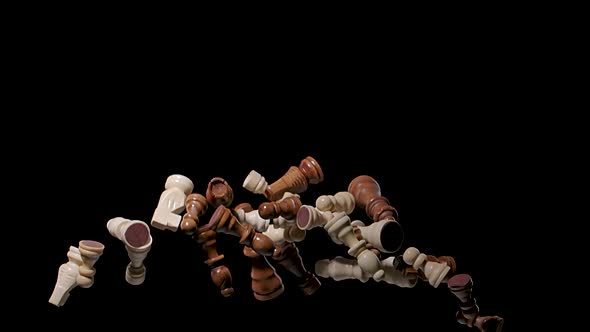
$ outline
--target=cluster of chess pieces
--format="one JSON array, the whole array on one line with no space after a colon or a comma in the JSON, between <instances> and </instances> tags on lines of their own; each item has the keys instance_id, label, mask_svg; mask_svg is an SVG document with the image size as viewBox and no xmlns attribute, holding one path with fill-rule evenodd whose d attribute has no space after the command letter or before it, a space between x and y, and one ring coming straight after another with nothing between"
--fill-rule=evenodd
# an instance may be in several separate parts
<instances>
[{"instance_id":1,"label":"cluster of chess pieces","mask_svg":"<svg viewBox=\"0 0 590 332\"><path fill-rule=\"evenodd\" d=\"M322 285L318 277L337 280L354 279L366 282L370 279L408 288L423 280L435 288L445 283L458 302L457 319L459 323L485 331L501 332L504 319L498 316L482 316L473 294L473 280L469 274L458 274L455 260L449 256L436 257L422 253L414 247L407 248L402 255L392 255L402 248L403 231L398 220L397 211L381 193L381 188L375 179L364 174L351 180L347 190L317 198L314 206L303 204L299 195L307 190L308 186L323 181L324 175L319 163L313 157L305 157L297 167L293 166L278 180L270 184L257 171L251 171L243 183L243 187L254 194L261 194L268 200L255 209L247 202L232 207L234 196L232 188L222 177L210 179L204 196L193 192L194 184L189 178L176 174L168 177L151 221L151 226L159 230L182 231L200 244L207 257L206 263L210 268L212 281L224 297L231 296L234 292L231 273L217 247L217 234L222 233L238 237L244 254L251 262L251 286L254 297L261 301L271 300L282 294L284 289L282 280L271 263L279 264L293 275L297 285L305 295L311 295ZM106 247L97 241L84 240L79 242L79 247L72 246L67 254L68 262L60 265L56 286L48 302L58 306L64 305L74 287L88 288L94 284L95 264ZM108 221L106 225L110 234L123 242L130 260L125 272L125 280L132 285L140 285L145 281L146 269L143 263L152 245L151 229L145 222L117 217ZM315 274L305 268L296 243L304 240L308 230L323 227L333 242L348 247L349 258L338 256L331 260L323 259L315 263ZM371 222L368 226L360 220L351 221L349 216L356 208L364 210ZM210 216L207 223L202 222L208 211Z\"/></svg>"}]
</instances>

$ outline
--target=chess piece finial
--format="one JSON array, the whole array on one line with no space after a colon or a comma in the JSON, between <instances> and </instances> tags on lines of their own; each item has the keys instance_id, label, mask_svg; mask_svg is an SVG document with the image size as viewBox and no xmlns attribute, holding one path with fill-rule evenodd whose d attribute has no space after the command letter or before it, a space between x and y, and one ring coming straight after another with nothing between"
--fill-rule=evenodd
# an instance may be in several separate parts
<instances>
[{"instance_id":1,"label":"chess piece finial","mask_svg":"<svg viewBox=\"0 0 590 332\"><path fill-rule=\"evenodd\" d=\"M326 211L321 211L314 207L306 205L302 205L297 213L296 222L297 227L302 230L306 230L311 229L317 227L324 226L333 216L332 212Z\"/></svg>"},{"instance_id":2,"label":"chess piece finial","mask_svg":"<svg viewBox=\"0 0 590 332\"><path fill-rule=\"evenodd\" d=\"M143 262L151 248L152 240L149 227L145 222L137 220L132 220L119 217L111 219L107 223L107 228L110 234L123 242L127 251L129 257L131 261L126 269L125 280L132 285L139 285L143 283L145 278L146 269Z\"/></svg>"},{"instance_id":3,"label":"chess piece finial","mask_svg":"<svg viewBox=\"0 0 590 332\"><path fill-rule=\"evenodd\" d=\"M351 214L355 207L355 201L354 197L351 193L347 192L339 192L334 195L323 195L319 197L316 201L316 208L321 211L340 212L344 212L347 214Z\"/></svg>"},{"instance_id":4,"label":"chess piece finial","mask_svg":"<svg viewBox=\"0 0 590 332\"><path fill-rule=\"evenodd\" d=\"M367 249L365 240L358 240L354 234L352 227L350 218L343 212L335 212L331 220L323 226L324 228L333 239L336 238L342 243L346 244L350 248L348 254L354 257L356 257L359 265L363 271L370 273L375 280L379 281L383 279L385 273L382 268L380 260L375 253Z\"/></svg>"},{"instance_id":5,"label":"chess piece finial","mask_svg":"<svg viewBox=\"0 0 590 332\"><path fill-rule=\"evenodd\" d=\"M165 184L165 191L161 194L160 199L154 213L151 221L151 225L156 228L162 230L166 230L177 231L181 218L179 214L184 210L186 196L192 192L194 186L190 179L182 175L175 174L168 177Z\"/></svg>"},{"instance_id":6,"label":"chess piece finial","mask_svg":"<svg viewBox=\"0 0 590 332\"><path fill-rule=\"evenodd\" d=\"M96 272L94 266L97 261L103 253L105 246L101 243L96 241L88 240L83 240L79 242L79 247L78 247L81 257L82 263L79 267L79 274L76 279L79 286L83 288L88 288L92 286L94 282L94 276Z\"/></svg>"},{"instance_id":7,"label":"chess piece finial","mask_svg":"<svg viewBox=\"0 0 590 332\"><path fill-rule=\"evenodd\" d=\"M233 190L229 184L223 178L219 177L214 177L208 184L206 195L207 201L212 207L216 208L221 205L229 207L233 201L234 195Z\"/></svg>"},{"instance_id":8,"label":"chess piece finial","mask_svg":"<svg viewBox=\"0 0 590 332\"><path fill-rule=\"evenodd\" d=\"M480 316L479 308L476 303L476 299L472 296L473 282L471 276L467 274L458 274L449 279L447 283L450 291L458 300L460 309L456 314L457 320L460 324L478 328L482 332L501 332L504 321L502 317L496 316Z\"/></svg>"},{"instance_id":9,"label":"chess piece finial","mask_svg":"<svg viewBox=\"0 0 590 332\"><path fill-rule=\"evenodd\" d=\"M278 254L272 240L263 234L255 231L251 225L247 224L243 224L230 212L232 211L223 205L219 205L216 209L207 225L202 227L219 232L237 236L240 238L239 243L253 248L256 252L264 256L270 256L274 254Z\"/></svg>"},{"instance_id":10,"label":"chess piece finial","mask_svg":"<svg viewBox=\"0 0 590 332\"><path fill-rule=\"evenodd\" d=\"M199 222L199 218L207 212L208 205L207 201L205 197L199 194L194 193L189 195L188 195L185 202L186 212L182 219L181 228L186 234L191 235L195 233L197 229Z\"/></svg>"},{"instance_id":11,"label":"chess piece finial","mask_svg":"<svg viewBox=\"0 0 590 332\"><path fill-rule=\"evenodd\" d=\"M299 195L291 194L293 193L286 192L283 197L283 198L277 201L269 202L262 203L258 208L258 212L261 218L266 219L274 219L280 217L287 219L291 219L295 218L299 209L302 205Z\"/></svg>"},{"instance_id":12,"label":"chess piece finial","mask_svg":"<svg viewBox=\"0 0 590 332\"><path fill-rule=\"evenodd\" d=\"M68 261L60 266L58 273L58 278L53 292L49 300L50 303L56 306L63 306L69 297L71 292L77 285L77 278L79 275L79 266L82 265L82 260L79 249L71 245L67 254Z\"/></svg>"},{"instance_id":13,"label":"chess piece finial","mask_svg":"<svg viewBox=\"0 0 590 332\"><path fill-rule=\"evenodd\" d=\"M276 273L276 271L273 266L268 263L266 257L262 256L255 252L252 248L245 246L243 250L244 255L250 258L251 262L251 276L252 288L255 298L260 301L265 301L273 299L282 294L284 290L284 286L280 277Z\"/></svg>"},{"instance_id":14,"label":"chess piece finial","mask_svg":"<svg viewBox=\"0 0 590 332\"><path fill-rule=\"evenodd\" d=\"M420 253L418 249L413 247L408 247L405 251L403 255L403 260L405 263L414 267L414 269L422 271L429 282L433 287L437 288L440 284L445 278L450 269L446 262L440 262L429 261L427 255Z\"/></svg>"},{"instance_id":15,"label":"chess piece finial","mask_svg":"<svg viewBox=\"0 0 590 332\"><path fill-rule=\"evenodd\" d=\"M397 220L398 217L397 210L391 206L387 198L381 196L381 191L378 182L373 178L367 175L363 175L357 177L351 181L348 188L348 192L354 195L356 206L362 209L364 208L368 216L375 222L383 220Z\"/></svg>"},{"instance_id":16,"label":"chess piece finial","mask_svg":"<svg viewBox=\"0 0 590 332\"><path fill-rule=\"evenodd\" d=\"M403 242L404 236L402 228L398 222L394 220L386 220L379 222L373 222L370 226L365 226L363 222L358 220L352 221L352 226L358 228L362 234L362 238L379 250L379 251L387 253L393 253L400 249Z\"/></svg>"},{"instance_id":17,"label":"chess piece finial","mask_svg":"<svg viewBox=\"0 0 590 332\"><path fill-rule=\"evenodd\" d=\"M316 184L324 180L323 172L318 162L312 157L308 156L300 162L299 167L291 166L285 174L279 179L266 188L265 193L266 198L272 201L279 200L285 192L289 192L298 194L307 190L309 184Z\"/></svg>"}]
</instances>

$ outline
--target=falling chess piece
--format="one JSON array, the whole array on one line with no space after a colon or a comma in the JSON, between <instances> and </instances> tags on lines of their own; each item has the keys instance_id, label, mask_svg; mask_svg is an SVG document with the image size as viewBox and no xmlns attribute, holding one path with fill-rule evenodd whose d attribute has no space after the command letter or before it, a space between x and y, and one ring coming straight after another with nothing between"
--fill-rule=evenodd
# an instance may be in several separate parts
<instances>
[{"instance_id":1,"label":"falling chess piece","mask_svg":"<svg viewBox=\"0 0 590 332\"><path fill-rule=\"evenodd\" d=\"M354 196L356 205L358 207L365 210L366 214L375 222L383 220L397 220L398 217L397 210L391 206L387 198L381 196L381 192L380 187L376 180L371 177L366 175L362 175L357 177L351 181L348 188L348 192Z\"/></svg>"},{"instance_id":2,"label":"falling chess piece","mask_svg":"<svg viewBox=\"0 0 590 332\"><path fill-rule=\"evenodd\" d=\"M307 270L304 265L297 246L291 242L284 242L280 244L280 255L272 258L281 266L294 275L296 283L305 295L311 295L320 288L321 284L315 275Z\"/></svg>"},{"instance_id":3,"label":"falling chess piece","mask_svg":"<svg viewBox=\"0 0 590 332\"><path fill-rule=\"evenodd\" d=\"M321 211L340 212L344 212L348 215L352 213L355 208L355 201L354 197L351 193L347 192L339 192L334 195L323 195L319 197L316 201L316 208Z\"/></svg>"},{"instance_id":4,"label":"falling chess piece","mask_svg":"<svg viewBox=\"0 0 590 332\"><path fill-rule=\"evenodd\" d=\"M185 203L186 212L182 219L181 228L183 231L189 235L192 235L197 229L199 222L199 218L204 215L207 210L208 206L207 201L205 197L199 194L194 193L187 196Z\"/></svg>"},{"instance_id":5,"label":"falling chess piece","mask_svg":"<svg viewBox=\"0 0 590 332\"><path fill-rule=\"evenodd\" d=\"M363 238L375 248L382 252L389 253L393 253L399 250L403 242L404 234L400 225L396 220L386 220L379 222L373 222L370 226L366 226L362 221L356 220L352 222L352 226L359 229Z\"/></svg>"},{"instance_id":6,"label":"falling chess piece","mask_svg":"<svg viewBox=\"0 0 590 332\"><path fill-rule=\"evenodd\" d=\"M406 264L411 265L414 269L422 271L429 282L433 287L437 288L444 279L451 268L447 264L446 262L435 262L427 260L427 255L419 252L419 250L413 247L408 247L405 251L403 255L403 260Z\"/></svg>"},{"instance_id":7,"label":"falling chess piece","mask_svg":"<svg viewBox=\"0 0 590 332\"><path fill-rule=\"evenodd\" d=\"M234 208L234 212L236 216L241 223L246 223L251 225L256 231L260 232L264 232L268 230L271 220L260 217L258 210L253 210L250 204L246 203L241 203Z\"/></svg>"},{"instance_id":8,"label":"falling chess piece","mask_svg":"<svg viewBox=\"0 0 590 332\"><path fill-rule=\"evenodd\" d=\"M375 280L378 281L382 280L384 276L384 272L381 266L381 262L374 252L373 252L366 247L366 241L357 239L353 231L350 218L343 212L335 212L331 220L323 226L324 228L333 239L335 238L349 247L348 254L354 257L356 257L359 265L363 271L370 273Z\"/></svg>"},{"instance_id":9,"label":"falling chess piece","mask_svg":"<svg viewBox=\"0 0 590 332\"><path fill-rule=\"evenodd\" d=\"M266 219L274 219L280 217L282 217L288 220L295 218L299 210L302 205L299 195L294 194L286 192L280 200L271 202L266 202L261 204L258 209L258 212L261 218Z\"/></svg>"},{"instance_id":10,"label":"falling chess piece","mask_svg":"<svg viewBox=\"0 0 590 332\"><path fill-rule=\"evenodd\" d=\"M129 257L131 261L126 269L125 280L132 285L141 285L145 280L146 269L143 262L151 248L152 242L149 226L144 222L137 220L132 221L121 217L111 219L107 223L107 228L110 234L123 242L127 251Z\"/></svg>"},{"instance_id":11,"label":"falling chess piece","mask_svg":"<svg viewBox=\"0 0 590 332\"><path fill-rule=\"evenodd\" d=\"M191 180L184 176L176 174L168 177L165 184L165 191L161 194L160 199L154 213L151 221L151 225L156 228L162 230L166 230L177 231L177 230L181 221L180 212L181 214L185 207L185 200L187 195L191 194L193 188L193 184Z\"/></svg>"},{"instance_id":12,"label":"falling chess piece","mask_svg":"<svg viewBox=\"0 0 590 332\"><path fill-rule=\"evenodd\" d=\"M398 269L395 263L396 257L389 257L381 261L382 266L385 272L385 275L383 281L390 284L393 284L399 287L406 288L410 288L414 287L419 279L417 275L408 273L406 270L402 270Z\"/></svg>"},{"instance_id":13,"label":"falling chess piece","mask_svg":"<svg viewBox=\"0 0 590 332\"><path fill-rule=\"evenodd\" d=\"M239 243L248 246L258 253L264 256L268 256L279 254L275 247L273 241L263 234L255 231L251 225L240 223L236 217L230 212L232 211L223 205L219 205L214 212L210 219L209 223L202 228L209 229L219 232L236 236L240 238Z\"/></svg>"},{"instance_id":14,"label":"falling chess piece","mask_svg":"<svg viewBox=\"0 0 590 332\"><path fill-rule=\"evenodd\" d=\"M362 281L364 283L368 281L371 277L371 275L361 269L356 260L349 259L339 256L331 260L325 259L320 260L315 263L315 273L319 276L325 278L331 278L338 281L349 279L354 279Z\"/></svg>"},{"instance_id":15,"label":"falling chess piece","mask_svg":"<svg viewBox=\"0 0 590 332\"><path fill-rule=\"evenodd\" d=\"M245 256L249 257L252 265L251 272L252 288L254 296L257 300L264 301L270 300L275 298L282 294L284 290L284 286L280 277L276 274L276 270L268 262L266 258L257 253L249 247L245 245L243 252Z\"/></svg>"},{"instance_id":16,"label":"falling chess piece","mask_svg":"<svg viewBox=\"0 0 590 332\"><path fill-rule=\"evenodd\" d=\"M245 179L243 183L243 188L253 193L258 194L263 194L267 197L271 195L268 192L267 194L268 184L264 177L256 171L252 170Z\"/></svg>"},{"instance_id":17,"label":"falling chess piece","mask_svg":"<svg viewBox=\"0 0 590 332\"><path fill-rule=\"evenodd\" d=\"M104 250L105 246L101 243L96 241L88 240L83 240L79 242L79 247L78 247L81 257L82 263L79 267L79 274L76 279L78 284L81 288L88 288L92 286L94 282L94 276L96 272L94 268L95 264L102 254Z\"/></svg>"},{"instance_id":18,"label":"falling chess piece","mask_svg":"<svg viewBox=\"0 0 590 332\"><path fill-rule=\"evenodd\" d=\"M221 177L214 177L208 184L206 195L207 201L214 209L221 205L229 207L233 201L234 196L232 187Z\"/></svg>"},{"instance_id":19,"label":"falling chess piece","mask_svg":"<svg viewBox=\"0 0 590 332\"><path fill-rule=\"evenodd\" d=\"M79 275L79 266L82 265L82 260L79 249L71 245L67 254L68 262L61 265L59 269L57 282L50 298L49 303L59 307L64 305L70 295L70 293L77 285L77 278Z\"/></svg>"},{"instance_id":20,"label":"falling chess piece","mask_svg":"<svg viewBox=\"0 0 590 332\"><path fill-rule=\"evenodd\" d=\"M504 321L502 317L498 316L480 316L479 308L476 303L476 301L472 294L473 286L473 282L471 276L467 274L458 274L448 280L448 285L450 292L458 299L460 310L456 313L458 323L472 327L476 327L482 332L501 332Z\"/></svg>"},{"instance_id":21,"label":"falling chess piece","mask_svg":"<svg viewBox=\"0 0 590 332\"><path fill-rule=\"evenodd\" d=\"M263 232L263 234L270 238L274 242L277 247L284 242L299 242L305 239L306 231L300 229L295 226L284 227L280 227L273 225L269 225L266 231Z\"/></svg>"},{"instance_id":22,"label":"falling chess piece","mask_svg":"<svg viewBox=\"0 0 590 332\"><path fill-rule=\"evenodd\" d=\"M323 226L329 221L333 218L332 212L326 211L321 211L314 207L306 205L302 205L297 213L296 222L297 227L302 230L308 230L317 227Z\"/></svg>"}]
</instances>

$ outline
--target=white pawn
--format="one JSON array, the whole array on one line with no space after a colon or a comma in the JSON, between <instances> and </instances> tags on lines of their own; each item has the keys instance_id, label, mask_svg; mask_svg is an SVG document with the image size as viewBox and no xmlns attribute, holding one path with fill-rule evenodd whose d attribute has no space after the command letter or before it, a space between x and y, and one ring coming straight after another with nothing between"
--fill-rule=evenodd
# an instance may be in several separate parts
<instances>
[{"instance_id":1,"label":"white pawn","mask_svg":"<svg viewBox=\"0 0 590 332\"><path fill-rule=\"evenodd\" d=\"M82 259L78 248L71 245L67 254L68 262L61 265L59 269L57 281L53 292L48 302L58 307L64 305L70 295L70 291L78 285L76 280L79 275L79 267L82 263Z\"/></svg>"},{"instance_id":2,"label":"white pawn","mask_svg":"<svg viewBox=\"0 0 590 332\"><path fill-rule=\"evenodd\" d=\"M249 191L256 194L264 194L268 187L268 183L263 176L254 170L252 170L246 178L243 183L243 187Z\"/></svg>"},{"instance_id":3,"label":"white pawn","mask_svg":"<svg viewBox=\"0 0 590 332\"><path fill-rule=\"evenodd\" d=\"M361 220L355 220L351 224L359 229L364 240L371 244L381 252L389 253L393 253L400 249L404 237L402 228L396 220L384 220L372 223L370 226L366 226Z\"/></svg>"},{"instance_id":4,"label":"white pawn","mask_svg":"<svg viewBox=\"0 0 590 332\"><path fill-rule=\"evenodd\" d=\"M343 212L336 212L331 220L323 226L324 228L333 239L336 238L349 247L348 254L357 258L358 263L363 271L370 273L375 280L378 281L382 280L384 276L384 272L381 266L381 262L374 252L367 249L365 240L358 240L354 234L352 227L350 218Z\"/></svg>"},{"instance_id":5,"label":"white pawn","mask_svg":"<svg viewBox=\"0 0 590 332\"><path fill-rule=\"evenodd\" d=\"M125 278L128 283L132 285L139 285L143 283L145 279L145 274L146 270L143 262L151 248L152 242L149 226L144 222L137 220L132 221L121 217L111 219L107 222L107 226L109 233L120 240L124 243L129 257L131 261L127 267Z\"/></svg>"},{"instance_id":6,"label":"white pawn","mask_svg":"<svg viewBox=\"0 0 590 332\"><path fill-rule=\"evenodd\" d=\"M317 261L315 265L315 272L318 276L326 278L331 278L337 281L349 279L356 279L366 283L370 279L371 275L360 268L357 261L338 256L332 260L325 259Z\"/></svg>"},{"instance_id":7,"label":"white pawn","mask_svg":"<svg viewBox=\"0 0 590 332\"><path fill-rule=\"evenodd\" d=\"M298 211L296 219L296 223L298 228L302 230L306 230L311 229L317 227L323 226L329 221L333 218L333 214L328 211L321 211L314 207L306 205L302 205Z\"/></svg>"},{"instance_id":8,"label":"white pawn","mask_svg":"<svg viewBox=\"0 0 590 332\"><path fill-rule=\"evenodd\" d=\"M264 219L259 215L258 210L254 210L246 212L242 209L236 209L235 211L240 222L249 224L253 226L255 230L259 232L265 232L268 228L270 223L270 219Z\"/></svg>"},{"instance_id":9,"label":"white pawn","mask_svg":"<svg viewBox=\"0 0 590 332\"><path fill-rule=\"evenodd\" d=\"M427 255L420 253L418 249L414 247L410 247L403 253L403 259L406 264L411 265L417 270L419 269L423 271L430 284L434 287L437 288L444 279L450 269L446 262L441 263L435 262L431 262L427 260Z\"/></svg>"},{"instance_id":10,"label":"white pawn","mask_svg":"<svg viewBox=\"0 0 590 332\"><path fill-rule=\"evenodd\" d=\"M340 212L345 212L347 215L352 213L355 207L355 201L354 197L351 193L347 192L339 192L334 195L323 195L319 197L316 201L316 208L321 211Z\"/></svg>"},{"instance_id":11,"label":"white pawn","mask_svg":"<svg viewBox=\"0 0 590 332\"><path fill-rule=\"evenodd\" d=\"M406 288L410 288L415 286L418 280L417 276L413 274L409 275L402 271L396 269L394 265L395 257L390 257L381 261L385 274L383 281L390 284L393 284L399 287Z\"/></svg>"},{"instance_id":12,"label":"white pawn","mask_svg":"<svg viewBox=\"0 0 590 332\"><path fill-rule=\"evenodd\" d=\"M166 230L177 231L179 225L181 221L181 216L178 214L182 213L185 208L185 200L187 195L191 194L194 186L191 180L185 176L176 174L168 177L165 186L165 191L161 194L160 199L154 213L151 221L151 225L156 228L162 230Z\"/></svg>"},{"instance_id":13,"label":"white pawn","mask_svg":"<svg viewBox=\"0 0 590 332\"><path fill-rule=\"evenodd\" d=\"M269 237L276 244L274 245L279 245L285 242L298 242L302 241L305 237L306 231L300 229L294 226L283 228L277 227L274 225L269 225L268 229L262 233Z\"/></svg>"}]
</instances>

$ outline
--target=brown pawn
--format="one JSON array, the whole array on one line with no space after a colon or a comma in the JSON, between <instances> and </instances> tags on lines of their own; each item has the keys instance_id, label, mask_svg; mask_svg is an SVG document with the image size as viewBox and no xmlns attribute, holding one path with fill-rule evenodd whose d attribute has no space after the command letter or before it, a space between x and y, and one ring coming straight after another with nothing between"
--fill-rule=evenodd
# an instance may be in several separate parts
<instances>
[{"instance_id":1,"label":"brown pawn","mask_svg":"<svg viewBox=\"0 0 590 332\"><path fill-rule=\"evenodd\" d=\"M391 206L387 198L381 196L381 192L380 187L377 181L371 177L366 175L362 175L357 177L351 181L348 188L348 192L354 196L356 206L360 208L364 208L368 216L375 222L383 220L397 220L398 217L397 210Z\"/></svg>"},{"instance_id":2,"label":"brown pawn","mask_svg":"<svg viewBox=\"0 0 590 332\"><path fill-rule=\"evenodd\" d=\"M213 282L220 290L223 296L227 297L233 294L234 290L232 287L232 277L229 269L221 263L225 257L217 252L216 233L215 231L202 228L197 231L197 238L196 236L197 243L200 243L207 254L208 258L205 262L211 269L211 278Z\"/></svg>"},{"instance_id":3,"label":"brown pawn","mask_svg":"<svg viewBox=\"0 0 590 332\"><path fill-rule=\"evenodd\" d=\"M252 288L254 296L257 300L264 301L273 299L282 294L284 290L284 286L280 277L276 274L276 270L271 266L265 257L260 255L251 248L247 246L245 246L243 251L244 255L250 258L252 266L251 271Z\"/></svg>"},{"instance_id":4,"label":"brown pawn","mask_svg":"<svg viewBox=\"0 0 590 332\"><path fill-rule=\"evenodd\" d=\"M307 190L309 184L316 184L323 181L324 177L322 169L316 160L309 156L300 162L299 167L291 166L285 174L279 179L270 185L265 192L266 198L272 201L276 201L282 198L285 192L297 193L301 193Z\"/></svg>"},{"instance_id":5,"label":"brown pawn","mask_svg":"<svg viewBox=\"0 0 590 332\"><path fill-rule=\"evenodd\" d=\"M259 214L261 218L266 219L272 219L277 218L280 216L288 220L294 219L296 216L298 211L302 204L301 200L296 196L289 196L277 202L266 202L261 204L258 209Z\"/></svg>"},{"instance_id":6,"label":"brown pawn","mask_svg":"<svg viewBox=\"0 0 590 332\"><path fill-rule=\"evenodd\" d=\"M208 206L206 198L202 195L193 193L186 198L185 203L186 212L181 223L181 230L190 235L192 235L196 230L198 226L199 222L199 218L204 215L207 210Z\"/></svg>"},{"instance_id":7,"label":"brown pawn","mask_svg":"<svg viewBox=\"0 0 590 332\"><path fill-rule=\"evenodd\" d=\"M290 242L285 242L280 246L281 254L273 259L295 276L298 287L302 290L305 295L311 295L322 285L315 275L307 270L304 266L298 249L294 243Z\"/></svg>"},{"instance_id":8,"label":"brown pawn","mask_svg":"<svg viewBox=\"0 0 590 332\"><path fill-rule=\"evenodd\" d=\"M206 194L207 202L215 208L221 205L228 207L232 202L234 197L233 190L229 185L223 178L219 177L214 177L208 184Z\"/></svg>"},{"instance_id":9,"label":"brown pawn","mask_svg":"<svg viewBox=\"0 0 590 332\"><path fill-rule=\"evenodd\" d=\"M448 280L448 287L452 294L456 296L459 301L460 310L457 313L457 319L459 323L472 327L476 327L482 332L501 332L503 325L503 318L498 316L480 316L478 307L475 299L472 295L473 283L471 276L467 274L458 274Z\"/></svg>"},{"instance_id":10,"label":"brown pawn","mask_svg":"<svg viewBox=\"0 0 590 332\"><path fill-rule=\"evenodd\" d=\"M202 227L219 232L237 236L240 238L239 242L244 245L252 247L256 252L264 256L270 256L278 253L275 248L273 241L265 235L254 231L253 227L248 224L243 224L239 222L237 218L233 215L231 210L220 204L213 214L208 224Z\"/></svg>"}]
</instances>

